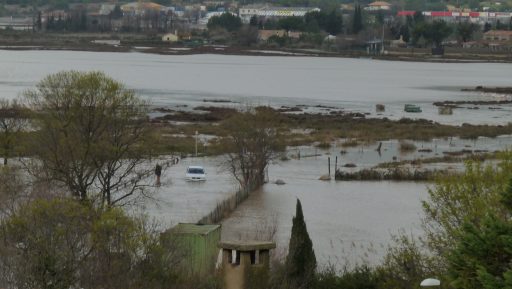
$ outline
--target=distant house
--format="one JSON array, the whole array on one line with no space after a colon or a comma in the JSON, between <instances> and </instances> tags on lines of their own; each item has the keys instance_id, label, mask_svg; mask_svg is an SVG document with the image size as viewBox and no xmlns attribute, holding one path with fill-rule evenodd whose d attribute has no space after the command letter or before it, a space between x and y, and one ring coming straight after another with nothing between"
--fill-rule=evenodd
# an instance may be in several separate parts
<instances>
[{"instance_id":1,"label":"distant house","mask_svg":"<svg viewBox=\"0 0 512 289\"><path fill-rule=\"evenodd\" d=\"M303 32L295 31L288 31L287 34L288 37L294 39L299 39L301 37L302 33Z\"/></svg>"},{"instance_id":2,"label":"distant house","mask_svg":"<svg viewBox=\"0 0 512 289\"><path fill-rule=\"evenodd\" d=\"M115 30L112 26L113 15L112 14L115 9L116 5L114 4L102 4L99 6L90 6L86 9L88 10L87 17L87 24L88 30L95 31L104 31Z\"/></svg>"},{"instance_id":3,"label":"distant house","mask_svg":"<svg viewBox=\"0 0 512 289\"><path fill-rule=\"evenodd\" d=\"M512 39L512 31L500 30L492 30L485 33L484 32L483 38L484 40L489 41L497 41L504 42L511 41Z\"/></svg>"},{"instance_id":4,"label":"distant house","mask_svg":"<svg viewBox=\"0 0 512 289\"><path fill-rule=\"evenodd\" d=\"M0 29L4 29L2 30L9 29L23 31L28 31L33 30L34 26L32 18L24 17L19 18L11 17L0 17Z\"/></svg>"},{"instance_id":5,"label":"distant house","mask_svg":"<svg viewBox=\"0 0 512 289\"><path fill-rule=\"evenodd\" d=\"M282 37L286 36L287 34L286 30L259 30L258 33L258 39L261 41L266 41L271 37L273 36Z\"/></svg>"},{"instance_id":6,"label":"distant house","mask_svg":"<svg viewBox=\"0 0 512 289\"><path fill-rule=\"evenodd\" d=\"M468 48L477 48L481 46L479 42L475 41L467 41L462 43L462 47L467 49Z\"/></svg>"},{"instance_id":7,"label":"distant house","mask_svg":"<svg viewBox=\"0 0 512 289\"><path fill-rule=\"evenodd\" d=\"M369 4L364 9L367 11L383 11L381 10L387 11L391 10L391 4L387 2L381 1L377 1Z\"/></svg>"},{"instance_id":8,"label":"distant house","mask_svg":"<svg viewBox=\"0 0 512 289\"><path fill-rule=\"evenodd\" d=\"M331 34L327 35L324 39L325 42L335 42L337 38L335 35L329 35Z\"/></svg>"},{"instance_id":9,"label":"distant house","mask_svg":"<svg viewBox=\"0 0 512 289\"><path fill-rule=\"evenodd\" d=\"M126 13L134 15L143 15L147 13L149 11L156 11L156 12L169 10L166 7L156 3L150 2L131 2L133 3L129 3L122 5L120 7L123 13Z\"/></svg>"},{"instance_id":10,"label":"distant house","mask_svg":"<svg viewBox=\"0 0 512 289\"><path fill-rule=\"evenodd\" d=\"M179 38L177 34L178 33L168 33L162 36L162 41L167 42L176 42L180 39Z\"/></svg>"},{"instance_id":11,"label":"distant house","mask_svg":"<svg viewBox=\"0 0 512 289\"><path fill-rule=\"evenodd\" d=\"M400 38L396 40L391 40L390 43L390 47L396 48L401 47L406 47L407 45L407 43L403 40L403 36L401 35L400 34Z\"/></svg>"}]
</instances>

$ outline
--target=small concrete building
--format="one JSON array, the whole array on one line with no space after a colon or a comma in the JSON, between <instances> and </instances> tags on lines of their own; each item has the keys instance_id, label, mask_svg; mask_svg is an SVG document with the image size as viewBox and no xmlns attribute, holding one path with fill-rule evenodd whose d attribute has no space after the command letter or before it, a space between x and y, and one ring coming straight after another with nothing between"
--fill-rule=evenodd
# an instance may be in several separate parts
<instances>
[{"instance_id":1,"label":"small concrete building","mask_svg":"<svg viewBox=\"0 0 512 289\"><path fill-rule=\"evenodd\" d=\"M205 225L185 223L180 223L163 234L164 243L172 242L171 245L181 252L184 258L182 262L182 269L184 273L190 276L206 276L215 273L215 266L219 250L217 246L220 240L221 230L221 225Z\"/></svg>"},{"instance_id":2,"label":"small concrete building","mask_svg":"<svg viewBox=\"0 0 512 289\"><path fill-rule=\"evenodd\" d=\"M162 36L162 41L167 42L177 42L179 39L178 35L175 33L168 33Z\"/></svg>"},{"instance_id":3,"label":"small concrete building","mask_svg":"<svg viewBox=\"0 0 512 289\"><path fill-rule=\"evenodd\" d=\"M379 55L383 53L383 43L381 39L375 38L371 40L366 42L367 54L370 55Z\"/></svg>"},{"instance_id":4,"label":"small concrete building","mask_svg":"<svg viewBox=\"0 0 512 289\"><path fill-rule=\"evenodd\" d=\"M407 45L407 43L403 40L403 36L401 35L400 34L400 38L396 40L391 40L390 43L390 47L395 48L402 47L406 47Z\"/></svg>"},{"instance_id":5,"label":"small concrete building","mask_svg":"<svg viewBox=\"0 0 512 289\"><path fill-rule=\"evenodd\" d=\"M262 288L267 288L269 271L270 257L270 250L276 247L275 243L271 242L251 241L241 241L237 242L222 242L218 244L222 251L222 269L225 289L239 289Z\"/></svg>"}]
</instances>

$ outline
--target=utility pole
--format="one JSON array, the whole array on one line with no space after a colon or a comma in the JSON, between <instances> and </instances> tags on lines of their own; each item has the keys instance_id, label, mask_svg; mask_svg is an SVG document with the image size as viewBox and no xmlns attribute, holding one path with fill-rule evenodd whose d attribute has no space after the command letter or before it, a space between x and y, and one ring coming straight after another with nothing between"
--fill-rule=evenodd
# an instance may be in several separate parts
<instances>
[{"instance_id":1,"label":"utility pole","mask_svg":"<svg viewBox=\"0 0 512 289\"><path fill-rule=\"evenodd\" d=\"M198 131L195 131L195 155L197 158L198 154Z\"/></svg>"},{"instance_id":2,"label":"utility pole","mask_svg":"<svg viewBox=\"0 0 512 289\"><path fill-rule=\"evenodd\" d=\"M385 20L383 20L382 27L382 31L381 46L381 55L385 54L384 53L384 32L385 24Z\"/></svg>"}]
</instances>

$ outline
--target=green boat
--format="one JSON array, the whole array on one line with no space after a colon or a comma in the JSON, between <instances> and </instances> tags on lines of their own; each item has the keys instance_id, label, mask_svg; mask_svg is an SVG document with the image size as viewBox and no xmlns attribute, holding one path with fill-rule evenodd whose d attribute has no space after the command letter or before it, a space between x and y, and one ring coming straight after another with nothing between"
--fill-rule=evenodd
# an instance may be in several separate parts
<instances>
[{"instance_id":1,"label":"green boat","mask_svg":"<svg viewBox=\"0 0 512 289\"><path fill-rule=\"evenodd\" d=\"M405 104L404 109L405 112L413 113L417 113L422 112L421 108L419 106L411 104Z\"/></svg>"}]
</instances>

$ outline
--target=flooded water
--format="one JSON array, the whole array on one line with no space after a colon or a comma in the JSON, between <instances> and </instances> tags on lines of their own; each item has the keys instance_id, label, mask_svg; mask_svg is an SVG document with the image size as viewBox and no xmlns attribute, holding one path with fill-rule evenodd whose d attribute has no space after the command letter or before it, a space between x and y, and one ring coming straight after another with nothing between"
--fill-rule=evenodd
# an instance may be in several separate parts
<instances>
[{"instance_id":1,"label":"flooded water","mask_svg":"<svg viewBox=\"0 0 512 289\"><path fill-rule=\"evenodd\" d=\"M266 239L271 231L275 231L275 240L278 245L277 254L286 254L297 197L301 200L308 228L320 265L334 264L340 266L361 262L378 263L386 252L385 247L390 244L391 236L401 230L416 236L421 235L420 223L422 216L421 201L427 198L427 183L417 182L320 181L318 177L328 173L328 158L331 158L331 173L334 173L334 160L338 155L338 168L347 163L356 164L357 168L341 168L346 171L372 167L383 162L407 160L440 156L445 152L455 152L463 150L506 150L512 145L512 136L503 136L496 138L479 138L475 140L465 140L457 138L437 139L430 142L415 142L417 149L431 149L432 152L414 152L400 155L398 140L383 141L381 155L375 150L377 144L341 148L335 142L329 150L323 150L312 147L301 147L290 149L287 155L294 157L301 151L301 159L293 158L287 161L277 161L270 166L268 173L269 182L259 191L255 192L223 222L222 236L223 240ZM221 167L222 157L209 158L184 158L179 164L164 170L161 186L154 197L156 201L149 201L146 206L147 212L167 227L180 222L195 222L215 208L216 204L234 193L237 187L232 178ZM198 183L187 182L183 176L188 165L203 165L207 172L207 181ZM275 185L277 179L285 181L286 185ZM445 165L461 167L462 163ZM430 165L434 168L447 168L442 166ZM341 149L345 150L344 155L340 154Z\"/></svg>"},{"instance_id":2,"label":"flooded water","mask_svg":"<svg viewBox=\"0 0 512 289\"><path fill-rule=\"evenodd\" d=\"M403 182L350 182L320 181L317 177L327 172L326 162L327 154L317 157L276 163L270 166L269 171L270 182L263 187L261 191L255 192L223 222L222 238L226 240L255 239L265 237L272 228L276 229L275 239L278 245L277 254L284 254L287 248L291 231L292 218L295 213L296 198L301 200L309 232L320 264L325 266L329 263L342 264L366 261L376 264L385 252L384 247L389 243L391 235L401 229L416 236L422 233L419 227L421 216L421 199L426 198L426 187L425 183ZM162 185L145 205L145 210L149 216L156 219L164 229L179 222L196 222L207 213L215 208L216 204L234 193L236 189L231 177L221 169L222 156L218 158L185 158L177 165L165 169L162 174ZM203 165L207 173L207 182L187 182L184 177L188 165ZM285 185L272 184L277 178L286 181Z\"/></svg>"},{"instance_id":3,"label":"flooded water","mask_svg":"<svg viewBox=\"0 0 512 289\"><path fill-rule=\"evenodd\" d=\"M145 209L149 216L156 219L164 229L181 222L196 222L215 208L217 204L233 194L237 188L231 177L224 171L220 169L221 158L184 158L176 165L163 169L161 180L161 185L151 196L152 199L146 200ZM190 182L185 179L186 170L188 166L196 166L198 165L204 167L206 174L207 181L203 182Z\"/></svg>"},{"instance_id":4,"label":"flooded water","mask_svg":"<svg viewBox=\"0 0 512 289\"><path fill-rule=\"evenodd\" d=\"M313 162L317 162L323 173L328 173L327 158L330 157L332 169L334 172L335 160L338 156L338 168L344 170L350 171L373 167L381 163L421 159L436 158L442 157L451 153L455 153L464 151L468 152L466 156L472 153L502 151L511 150L512 146L512 135L503 135L495 138L481 137L474 139L461 139L457 137L451 137L443 139L435 139L431 141L405 141L413 144L417 148L409 152L400 152L400 142L397 140L392 140L382 141L381 152L377 150L379 143L363 144L353 147L343 147L343 143L348 140L341 140L331 143L331 148L327 149L321 149L309 146L303 146L291 148L288 152L289 158L297 158L300 152L301 157ZM348 168L342 167L347 164L355 164L356 168Z\"/></svg>"},{"instance_id":5,"label":"flooded water","mask_svg":"<svg viewBox=\"0 0 512 289\"><path fill-rule=\"evenodd\" d=\"M233 101L235 106L258 105L286 106L302 105L329 105L347 110L368 113L372 116L397 119L402 117L425 118L451 124L472 123L509 123L512 106L507 105L498 110L483 107L477 110L455 109L453 115L441 116L431 102L450 100L490 100L507 98L502 95L485 95L469 92L461 92L460 87L491 86L509 86L512 64L482 63L426 63L382 61L363 59L304 57L199 55L172 56L137 53L111 53L64 51L0 51L0 95L11 99L24 90L32 87L45 76L63 70L101 70L139 92L156 106L186 105L191 106L204 105L206 101L219 99ZM405 102L421 105L423 112L418 114L404 113L403 109ZM386 111L378 116L374 111L377 103L386 104ZM207 105L230 105L220 104L207 103Z\"/></svg>"},{"instance_id":6,"label":"flooded water","mask_svg":"<svg viewBox=\"0 0 512 289\"><path fill-rule=\"evenodd\" d=\"M2 97L12 98L34 85L48 74L71 69L85 71L100 70L123 82L151 101L154 106L168 106L229 105L233 106L260 105L285 106L306 105L327 105L350 111L369 113L371 117L388 117L396 119L404 116L430 119L450 124L472 123L502 124L509 122L512 106L506 105L497 110L484 107L480 109L455 109L453 115L440 116L432 101L483 100L506 99L504 95L486 95L460 91L461 87L488 86L509 86L512 64L478 63L423 63L380 61L364 59L203 55L169 56L138 53L108 53L61 51L0 51L0 93ZM382 246L389 243L390 235L400 228L415 235L420 234L421 200L427 196L425 183L389 182L324 182L318 180L319 176L327 173L327 152L323 151L319 157L304 158L273 164L269 170L270 182L281 179L287 183L282 186L269 183L243 203L223 224L223 239L248 238L273 225L277 227L276 239L280 249L287 247L297 197L301 199L308 228L320 263L368 260L375 263L383 254ZM220 170L219 158L188 158L163 172L162 185L145 205L149 215L156 218L166 227L179 222L195 222L214 208L216 204L232 194L237 189L231 177ZM346 156L339 155L340 147L333 147L329 156L340 156L340 164L350 162L365 166L391 160L398 154L396 142L383 142L383 152L379 156L372 145L361 148L348 148ZM468 146L492 150L499 149L510 143L509 139L503 140L503 146L487 139L480 139L473 143L456 140L437 140L431 143L417 143L418 147L432 147L434 156L439 150L458 149ZM187 165L203 165L208 173L206 182L193 184L184 180ZM421 114L407 114L402 111L405 103L417 104L424 110ZM386 104L386 111L380 115L375 114L375 104ZM230 100L233 103L215 103L211 100ZM413 158L416 154L406 156L397 155L398 159ZM367 254L367 248L373 245L375 250Z\"/></svg>"},{"instance_id":7,"label":"flooded water","mask_svg":"<svg viewBox=\"0 0 512 289\"><path fill-rule=\"evenodd\" d=\"M230 217L223 222L222 238L228 240L251 239L260 238L275 226L277 230L275 237L278 245L277 254L284 254L287 249L291 232L292 218L295 214L296 198L300 199L309 233L312 240L317 258L320 265L334 264L339 266L366 261L372 264L377 264L385 253L385 247L390 243L391 234L395 234L401 229L416 236L421 234L420 222L421 218L421 200L427 198L425 183L403 182L351 182L319 181L318 177L321 170L313 160L295 160L270 167L269 172L271 180L280 179L285 181L286 185L266 184L261 191L253 193Z\"/></svg>"}]
</instances>

